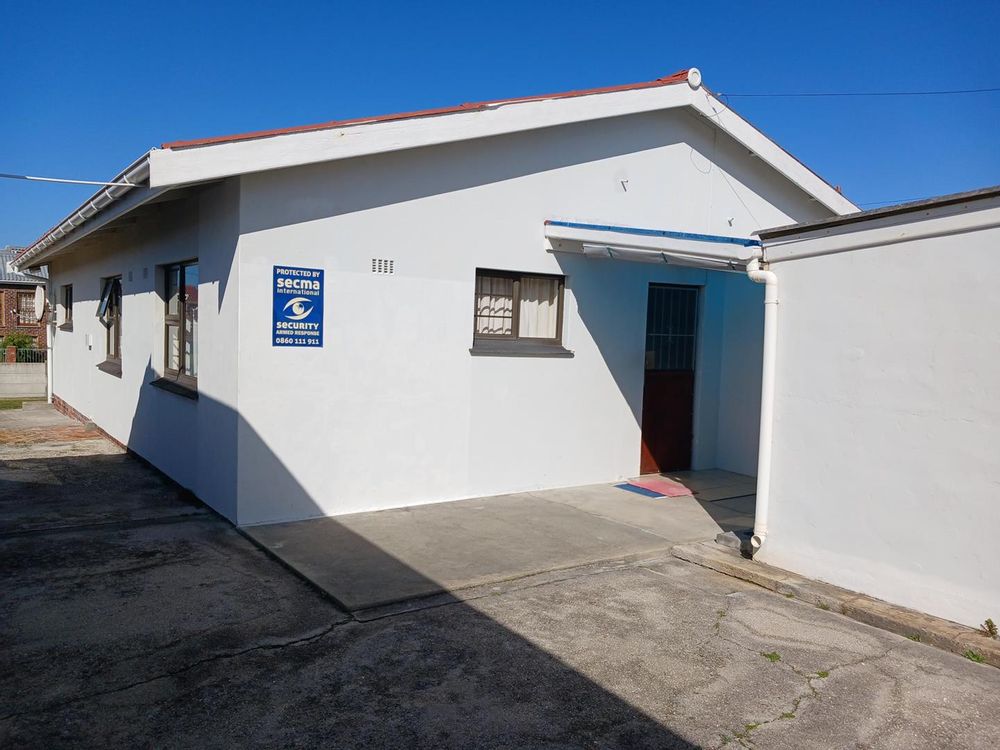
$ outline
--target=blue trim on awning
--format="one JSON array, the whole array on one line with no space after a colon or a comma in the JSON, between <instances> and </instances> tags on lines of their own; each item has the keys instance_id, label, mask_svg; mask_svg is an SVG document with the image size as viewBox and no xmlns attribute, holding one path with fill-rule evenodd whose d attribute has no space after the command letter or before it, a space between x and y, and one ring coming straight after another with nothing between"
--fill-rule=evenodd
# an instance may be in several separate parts
<instances>
[{"instance_id":1,"label":"blue trim on awning","mask_svg":"<svg viewBox=\"0 0 1000 750\"><path fill-rule=\"evenodd\" d=\"M759 240L675 231L638 228L609 225L601 225L562 221L546 220L547 225L569 228L599 231L605 231L643 236L661 237L665 238L738 245L746 247L760 247L761 243Z\"/></svg>"}]
</instances>

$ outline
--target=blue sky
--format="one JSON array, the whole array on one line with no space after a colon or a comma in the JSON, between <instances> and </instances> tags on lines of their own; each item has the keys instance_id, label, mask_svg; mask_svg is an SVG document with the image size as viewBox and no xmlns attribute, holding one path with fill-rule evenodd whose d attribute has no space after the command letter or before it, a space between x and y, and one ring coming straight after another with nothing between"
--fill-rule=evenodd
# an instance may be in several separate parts
<instances>
[{"instance_id":1,"label":"blue sky","mask_svg":"<svg viewBox=\"0 0 1000 750\"><path fill-rule=\"evenodd\" d=\"M4 3L0 15L0 172L106 180L146 150L165 141L513 96L649 80L693 65L700 68L710 89L723 93L969 89L1000 86L1000 2L758 2L754 3L590 2L367 2L335 3L177 2L167 3ZM1000 183L1000 93L951 97L805 98L733 98L728 101L739 112L857 202L866 204L930 196ZM28 244L89 195L92 189L0 180L0 244Z\"/></svg>"}]
</instances>

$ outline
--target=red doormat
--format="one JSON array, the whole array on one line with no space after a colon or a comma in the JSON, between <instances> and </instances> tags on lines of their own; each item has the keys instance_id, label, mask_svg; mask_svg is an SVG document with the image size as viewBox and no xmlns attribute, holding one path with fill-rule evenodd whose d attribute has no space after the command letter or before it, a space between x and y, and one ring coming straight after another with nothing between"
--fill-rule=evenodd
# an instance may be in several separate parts
<instances>
[{"instance_id":1,"label":"red doormat","mask_svg":"<svg viewBox=\"0 0 1000 750\"><path fill-rule=\"evenodd\" d=\"M688 495L692 495L694 493L681 483L666 478L653 476L655 477L643 477L629 480L628 484L669 497L676 497Z\"/></svg>"}]
</instances>

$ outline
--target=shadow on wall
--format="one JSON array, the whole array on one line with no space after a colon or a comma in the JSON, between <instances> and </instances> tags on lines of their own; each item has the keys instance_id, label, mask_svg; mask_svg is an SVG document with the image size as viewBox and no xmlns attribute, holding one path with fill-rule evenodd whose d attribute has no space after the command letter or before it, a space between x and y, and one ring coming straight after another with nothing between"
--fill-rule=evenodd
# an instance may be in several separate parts
<instances>
[{"instance_id":1,"label":"shadow on wall","mask_svg":"<svg viewBox=\"0 0 1000 750\"><path fill-rule=\"evenodd\" d=\"M774 171L751 168L739 145L693 117L676 118L667 113L655 112L566 125L488 138L380 154L341 161L293 167L266 173L274 194L280 194L283 200L266 199L241 207L241 232L248 233L329 218L468 189L576 165L683 144L689 150L691 169L706 176L714 169L724 181L719 189L732 190L741 202L736 186L718 170L733 176L733 181L778 207L800 202L802 195ZM818 218L824 213L806 213L795 219ZM622 217L604 216L603 221L621 221ZM664 198L678 197L666 190ZM682 179L677 190L684 190Z\"/></svg>"},{"instance_id":2,"label":"shadow on wall","mask_svg":"<svg viewBox=\"0 0 1000 750\"><path fill-rule=\"evenodd\" d=\"M279 203L269 200L256 204L242 216L242 231L252 232L337 216L468 189L571 166L654 149L677 143L676 129L665 128L662 115L648 114L630 118L574 124L523 133L369 156L343 162L323 163L268 172L268 180L273 182L273 190L287 198Z\"/></svg>"},{"instance_id":3,"label":"shadow on wall","mask_svg":"<svg viewBox=\"0 0 1000 750\"><path fill-rule=\"evenodd\" d=\"M365 675L355 683L330 682L330 695L312 695L309 700L323 703L337 716L347 702L351 710L336 726L348 736L376 736L386 726L407 726L415 745L425 745L429 735L439 738L432 746L535 746L554 743L569 747L588 746L598 738L603 746L693 749L689 742L593 680L470 605L446 595L434 604L449 604L443 620L440 607L405 617L405 622L374 648L376 653L351 647L342 655L338 674ZM250 425L227 407L202 394L196 403L144 384L132 426L136 444L146 444L159 419L168 418L171 403L186 408L174 410L190 419L196 409L235 426L204 460L234 466L239 433L239 455L263 464L273 480L270 502L296 509L277 512L277 516L299 515L304 503L312 504L312 515L323 515L319 507ZM407 581L410 588L437 588L436 583L339 523L329 518L330 539L349 547L355 566L370 571L372 580L386 579ZM600 618L628 619L627 609L611 606L597 614ZM164 600L165 605L184 609L183 590ZM51 459L53 473L58 473L75 459ZM127 606L113 615L125 619L130 616ZM619 670L631 669L623 653ZM351 664L352 659L364 659L364 664ZM442 706L441 690L449 695ZM181 616L167 611L165 617ZM607 672L607 664L596 665Z\"/></svg>"},{"instance_id":4,"label":"shadow on wall","mask_svg":"<svg viewBox=\"0 0 1000 750\"><path fill-rule=\"evenodd\" d=\"M641 423L646 330L645 332L649 266L623 262L605 261L557 252L555 256L571 290L581 320L630 410L637 428ZM639 444L636 448L636 468L639 461Z\"/></svg>"},{"instance_id":5,"label":"shadow on wall","mask_svg":"<svg viewBox=\"0 0 1000 750\"><path fill-rule=\"evenodd\" d=\"M651 284L667 283L698 288L702 299L696 347L696 379L693 416L693 469L718 468L751 476L756 474L763 340L763 289L742 275L663 264L658 265L590 258L573 253L556 252L556 259L567 280L579 316L630 410L638 428L642 423L648 293Z\"/></svg>"}]
</instances>

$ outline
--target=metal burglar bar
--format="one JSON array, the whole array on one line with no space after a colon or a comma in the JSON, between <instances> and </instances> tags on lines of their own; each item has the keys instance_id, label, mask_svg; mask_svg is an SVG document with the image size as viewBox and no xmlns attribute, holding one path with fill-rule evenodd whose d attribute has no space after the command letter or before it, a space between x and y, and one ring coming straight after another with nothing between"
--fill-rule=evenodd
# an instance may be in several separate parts
<instances>
[{"instance_id":1,"label":"metal burglar bar","mask_svg":"<svg viewBox=\"0 0 1000 750\"><path fill-rule=\"evenodd\" d=\"M655 285L650 288L649 306L647 311L646 370L694 370L697 327L698 288L692 287Z\"/></svg>"}]
</instances>

